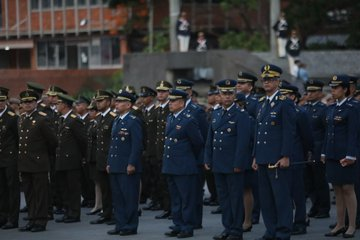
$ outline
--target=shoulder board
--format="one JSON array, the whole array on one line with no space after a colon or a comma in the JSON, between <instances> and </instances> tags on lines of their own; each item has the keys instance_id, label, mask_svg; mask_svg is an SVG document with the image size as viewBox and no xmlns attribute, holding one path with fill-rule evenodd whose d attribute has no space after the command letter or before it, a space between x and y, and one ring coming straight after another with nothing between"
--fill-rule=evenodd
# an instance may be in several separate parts
<instances>
[{"instance_id":1,"label":"shoulder board","mask_svg":"<svg viewBox=\"0 0 360 240\"><path fill-rule=\"evenodd\" d=\"M277 98L280 100L286 100L287 99L286 96L282 95L281 95Z\"/></svg>"},{"instance_id":2,"label":"shoulder board","mask_svg":"<svg viewBox=\"0 0 360 240\"><path fill-rule=\"evenodd\" d=\"M16 114L14 112L10 111L6 112L11 116L15 116Z\"/></svg>"},{"instance_id":3,"label":"shoulder board","mask_svg":"<svg viewBox=\"0 0 360 240\"><path fill-rule=\"evenodd\" d=\"M41 103L40 106L45 108L47 106L43 103Z\"/></svg>"},{"instance_id":4,"label":"shoulder board","mask_svg":"<svg viewBox=\"0 0 360 240\"><path fill-rule=\"evenodd\" d=\"M102 113L100 112L99 112L95 115L98 116Z\"/></svg>"},{"instance_id":5,"label":"shoulder board","mask_svg":"<svg viewBox=\"0 0 360 240\"><path fill-rule=\"evenodd\" d=\"M116 117L117 115L117 114L111 111L111 112L108 113L113 117Z\"/></svg>"},{"instance_id":6,"label":"shoulder board","mask_svg":"<svg viewBox=\"0 0 360 240\"><path fill-rule=\"evenodd\" d=\"M75 118L76 118L78 117L74 114L70 114L70 117Z\"/></svg>"},{"instance_id":7,"label":"shoulder board","mask_svg":"<svg viewBox=\"0 0 360 240\"><path fill-rule=\"evenodd\" d=\"M261 102L264 101L266 97L264 96L262 97L257 101Z\"/></svg>"},{"instance_id":8,"label":"shoulder board","mask_svg":"<svg viewBox=\"0 0 360 240\"><path fill-rule=\"evenodd\" d=\"M44 112L40 111L38 113L43 116L47 116L48 115Z\"/></svg>"},{"instance_id":9,"label":"shoulder board","mask_svg":"<svg viewBox=\"0 0 360 240\"><path fill-rule=\"evenodd\" d=\"M140 109L136 106L133 106L131 107L135 110L136 110Z\"/></svg>"},{"instance_id":10,"label":"shoulder board","mask_svg":"<svg viewBox=\"0 0 360 240\"><path fill-rule=\"evenodd\" d=\"M254 97L250 97L249 99L256 100L254 101L258 100L258 99Z\"/></svg>"}]
</instances>

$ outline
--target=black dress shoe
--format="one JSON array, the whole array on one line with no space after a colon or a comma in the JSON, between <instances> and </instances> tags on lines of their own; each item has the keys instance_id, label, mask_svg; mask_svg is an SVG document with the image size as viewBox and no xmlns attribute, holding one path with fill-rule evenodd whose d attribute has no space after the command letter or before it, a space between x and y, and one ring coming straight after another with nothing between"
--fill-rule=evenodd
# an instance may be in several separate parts
<instances>
[{"instance_id":1,"label":"black dress shoe","mask_svg":"<svg viewBox=\"0 0 360 240\"><path fill-rule=\"evenodd\" d=\"M106 232L108 233L106 234L111 235L118 235L120 232L120 230L113 229Z\"/></svg>"},{"instance_id":2,"label":"black dress shoe","mask_svg":"<svg viewBox=\"0 0 360 240\"><path fill-rule=\"evenodd\" d=\"M311 218L312 218L316 216L317 214L317 212L315 211L308 211L310 212L306 215Z\"/></svg>"},{"instance_id":3,"label":"black dress shoe","mask_svg":"<svg viewBox=\"0 0 360 240\"><path fill-rule=\"evenodd\" d=\"M216 209L211 211L211 214L221 214L222 212L221 208L219 207L217 208Z\"/></svg>"},{"instance_id":4,"label":"black dress shoe","mask_svg":"<svg viewBox=\"0 0 360 240\"><path fill-rule=\"evenodd\" d=\"M215 240L223 240L228 239L226 238L230 235L226 233L222 233L218 235L216 235L212 238Z\"/></svg>"},{"instance_id":5,"label":"black dress shoe","mask_svg":"<svg viewBox=\"0 0 360 240\"><path fill-rule=\"evenodd\" d=\"M26 232L31 230L33 226L34 225L27 223L29 224L27 224L24 226L19 228L19 231L22 232Z\"/></svg>"},{"instance_id":6,"label":"black dress shoe","mask_svg":"<svg viewBox=\"0 0 360 240\"><path fill-rule=\"evenodd\" d=\"M337 223L334 223L329 225L329 229L334 229L336 227Z\"/></svg>"},{"instance_id":7,"label":"black dress shoe","mask_svg":"<svg viewBox=\"0 0 360 240\"><path fill-rule=\"evenodd\" d=\"M211 201L210 203L209 201L209 206L217 206L220 204L216 201Z\"/></svg>"},{"instance_id":8,"label":"black dress shoe","mask_svg":"<svg viewBox=\"0 0 360 240\"><path fill-rule=\"evenodd\" d=\"M343 233L342 237L343 235L343 238L354 238L355 234L355 230L352 234Z\"/></svg>"},{"instance_id":9,"label":"black dress shoe","mask_svg":"<svg viewBox=\"0 0 360 240\"><path fill-rule=\"evenodd\" d=\"M16 223L17 224L9 222L8 222L0 228L4 229L3 230L11 229L18 228L18 224Z\"/></svg>"},{"instance_id":10,"label":"black dress shoe","mask_svg":"<svg viewBox=\"0 0 360 240\"><path fill-rule=\"evenodd\" d=\"M241 236L230 235L225 239L228 240L243 240L243 237Z\"/></svg>"},{"instance_id":11,"label":"black dress shoe","mask_svg":"<svg viewBox=\"0 0 360 240\"><path fill-rule=\"evenodd\" d=\"M165 236L171 237L175 237L181 232L174 230L173 230L169 232L165 232Z\"/></svg>"},{"instance_id":12,"label":"black dress shoe","mask_svg":"<svg viewBox=\"0 0 360 240\"><path fill-rule=\"evenodd\" d=\"M176 237L179 238L186 238L193 237L193 233L191 232L182 232L178 233Z\"/></svg>"},{"instance_id":13,"label":"black dress shoe","mask_svg":"<svg viewBox=\"0 0 360 240\"><path fill-rule=\"evenodd\" d=\"M115 225L116 223L115 219L111 219L105 223L108 225Z\"/></svg>"},{"instance_id":14,"label":"black dress shoe","mask_svg":"<svg viewBox=\"0 0 360 240\"><path fill-rule=\"evenodd\" d=\"M343 226L343 228L341 228L334 232L330 232L325 234L324 236L329 237L334 237L338 235L346 232L346 230Z\"/></svg>"},{"instance_id":15,"label":"black dress shoe","mask_svg":"<svg viewBox=\"0 0 360 240\"><path fill-rule=\"evenodd\" d=\"M152 206L149 210L153 211L157 211L162 210L162 207L158 204L156 204Z\"/></svg>"},{"instance_id":16,"label":"black dress shoe","mask_svg":"<svg viewBox=\"0 0 360 240\"><path fill-rule=\"evenodd\" d=\"M108 218L100 217L100 218L90 221L90 224L102 224L107 222L111 220L112 219Z\"/></svg>"},{"instance_id":17,"label":"black dress shoe","mask_svg":"<svg viewBox=\"0 0 360 240\"><path fill-rule=\"evenodd\" d=\"M100 210L102 209L96 209L96 210L88 212L88 213L85 214L87 215L94 215L102 211Z\"/></svg>"},{"instance_id":18,"label":"black dress shoe","mask_svg":"<svg viewBox=\"0 0 360 240\"><path fill-rule=\"evenodd\" d=\"M66 212L62 209L56 209L53 213L56 215L61 215L65 213Z\"/></svg>"},{"instance_id":19,"label":"black dress shoe","mask_svg":"<svg viewBox=\"0 0 360 240\"><path fill-rule=\"evenodd\" d=\"M21 213L23 213L28 212L28 208L29 207L25 206L18 211Z\"/></svg>"},{"instance_id":20,"label":"black dress shoe","mask_svg":"<svg viewBox=\"0 0 360 240\"><path fill-rule=\"evenodd\" d=\"M162 213L156 216L155 215L155 219L165 219L169 217L170 216L170 212L168 211L163 211Z\"/></svg>"},{"instance_id":21,"label":"black dress shoe","mask_svg":"<svg viewBox=\"0 0 360 240\"><path fill-rule=\"evenodd\" d=\"M76 218L70 217L67 218L63 220L65 221L62 222L67 223L71 223L80 222L80 218L78 217Z\"/></svg>"},{"instance_id":22,"label":"black dress shoe","mask_svg":"<svg viewBox=\"0 0 360 240\"><path fill-rule=\"evenodd\" d=\"M65 216L63 216L54 220L56 221L54 222L59 223L63 223L65 220L66 219L68 218Z\"/></svg>"},{"instance_id":23,"label":"black dress shoe","mask_svg":"<svg viewBox=\"0 0 360 240\"><path fill-rule=\"evenodd\" d=\"M329 218L330 217L329 213L319 213L315 215L314 218L319 219Z\"/></svg>"},{"instance_id":24,"label":"black dress shoe","mask_svg":"<svg viewBox=\"0 0 360 240\"><path fill-rule=\"evenodd\" d=\"M252 226L250 226L246 228L243 228L243 232L251 232L252 228Z\"/></svg>"},{"instance_id":25,"label":"black dress shoe","mask_svg":"<svg viewBox=\"0 0 360 240\"><path fill-rule=\"evenodd\" d=\"M144 210L151 210L151 209L155 204L156 206L156 203L152 201L148 204L148 205L142 208Z\"/></svg>"},{"instance_id":26,"label":"black dress shoe","mask_svg":"<svg viewBox=\"0 0 360 240\"><path fill-rule=\"evenodd\" d=\"M135 230L123 230L119 232L119 235L122 236L136 235L137 233L137 231Z\"/></svg>"},{"instance_id":27,"label":"black dress shoe","mask_svg":"<svg viewBox=\"0 0 360 240\"><path fill-rule=\"evenodd\" d=\"M34 225L31 229L30 231L33 232L42 232L46 230L46 227L41 225Z\"/></svg>"},{"instance_id":28,"label":"black dress shoe","mask_svg":"<svg viewBox=\"0 0 360 240\"><path fill-rule=\"evenodd\" d=\"M293 228L292 233L291 231L291 235L300 235L305 234L307 233L306 228L305 226L299 225L295 225Z\"/></svg>"}]
</instances>

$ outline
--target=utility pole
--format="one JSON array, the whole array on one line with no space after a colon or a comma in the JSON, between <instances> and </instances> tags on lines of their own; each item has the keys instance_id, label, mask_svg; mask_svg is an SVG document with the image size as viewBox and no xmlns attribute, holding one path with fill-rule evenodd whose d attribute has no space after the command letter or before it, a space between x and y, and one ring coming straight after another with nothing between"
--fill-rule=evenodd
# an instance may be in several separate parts
<instances>
[{"instance_id":1,"label":"utility pole","mask_svg":"<svg viewBox=\"0 0 360 240\"><path fill-rule=\"evenodd\" d=\"M154 52L153 51L153 49L154 43L153 45L154 37L154 27L153 23L154 9L153 0L147 0L147 4L149 12L148 27L148 34L149 32L148 41L148 48L150 53Z\"/></svg>"},{"instance_id":2,"label":"utility pole","mask_svg":"<svg viewBox=\"0 0 360 240\"><path fill-rule=\"evenodd\" d=\"M178 17L180 13L180 0L169 0L169 16L170 22L169 27L170 45L170 49L172 52L177 51L178 51L177 41L176 34L176 24Z\"/></svg>"},{"instance_id":3,"label":"utility pole","mask_svg":"<svg viewBox=\"0 0 360 240\"><path fill-rule=\"evenodd\" d=\"M270 32L270 48L272 53L275 54L276 54L276 38L275 33L272 28L272 27L278 19L280 14L280 0L270 0L270 24L269 28Z\"/></svg>"}]
</instances>

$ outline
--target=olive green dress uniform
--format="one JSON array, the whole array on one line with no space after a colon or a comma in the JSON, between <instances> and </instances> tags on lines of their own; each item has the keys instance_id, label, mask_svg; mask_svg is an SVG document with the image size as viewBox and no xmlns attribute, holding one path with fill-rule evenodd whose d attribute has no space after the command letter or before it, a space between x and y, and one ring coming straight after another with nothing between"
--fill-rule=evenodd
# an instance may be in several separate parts
<instances>
[{"instance_id":1,"label":"olive green dress uniform","mask_svg":"<svg viewBox=\"0 0 360 240\"><path fill-rule=\"evenodd\" d=\"M155 176L158 177L155 181L157 182L157 194L155 201L160 203L160 206L166 211L170 211L170 198L166 178L161 174L163 153L164 153L165 135L166 124L167 118L170 112L168 102L165 104L156 106L156 139L155 143L156 147L155 146L156 152L156 164L154 165L154 169L156 173ZM159 81L156 87L156 90L161 91L168 91L172 86L171 84L165 81Z\"/></svg>"},{"instance_id":2,"label":"olive green dress uniform","mask_svg":"<svg viewBox=\"0 0 360 240\"><path fill-rule=\"evenodd\" d=\"M17 125L18 121L18 116L7 107L2 111L0 111L0 225L3 229L17 227L18 225L20 198L19 187L19 181L17 169L18 147L18 129ZM4 93L5 88L0 88L0 100L7 100L7 88Z\"/></svg>"},{"instance_id":3,"label":"olive green dress uniform","mask_svg":"<svg viewBox=\"0 0 360 240\"><path fill-rule=\"evenodd\" d=\"M54 151L57 143L56 136L52 129L51 124L45 113L34 110L30 115L25 113L21 115L18 126L19 134L19 147L18 170L21 175L24 192L28 205L28 209L29 223L21 230L26 231L34 231L38 229L45 230L48 219L48 189L49 185L48 178L48 173L50 170L50 163L49 152ZM36 99L38 95L34 96L32 91L25 91L20 94L21 101Z\"/></svg>"},{"instance_id":4,"label":"olive green dress uniform","mask_svg":"<svg viewBox=\"0 0 360 240\"><path fill-rule=\"evenodd\" d=\"M85 155L86 149L86 133L85 126L81 119L72 111L66 116L61 116L58 132L58 146L56 152L56 162L55 167L60 185L65 212L63 220L65 222L78 221L80 218L81 186L81 170L82 160ZM59 99L63 97L65 95L59 95Z\"/></svg>"},{"instance_id":5,"label":"olive green dress uniform","mask_svg":"<svg viewBox=\"0 0 360 240\"><path fill-rule=\"evenodd\" d=\"M112 213L112 201L110 183L109 176L106 170L108 154L109 149L110 145L111 135L111 131L114 120L117 115L109 109L104 114L100 113L96 119L97 125L96 134L97 132L96 145L96 158L97 178L99 182L102 194L103 213L101 218L97 221L91 222L95 224L98 223L103 223L111 219Z\"/></svg>"}]
</instances>

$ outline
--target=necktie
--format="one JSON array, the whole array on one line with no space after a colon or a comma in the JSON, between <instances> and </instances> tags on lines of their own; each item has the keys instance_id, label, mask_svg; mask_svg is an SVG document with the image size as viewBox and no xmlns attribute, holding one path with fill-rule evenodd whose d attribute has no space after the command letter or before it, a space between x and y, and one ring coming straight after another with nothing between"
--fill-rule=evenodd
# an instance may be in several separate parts
<instances>
[{"instance_id":1,"label":"necktie","mask_svg":"<svg viewBox=\"0 0 360 240\"><path fill-rule=\"evenodd\" d=\"M222 111L222 117L226 115L227 111L228 110L224 109Z\"/></svg>"}]
</instances>

